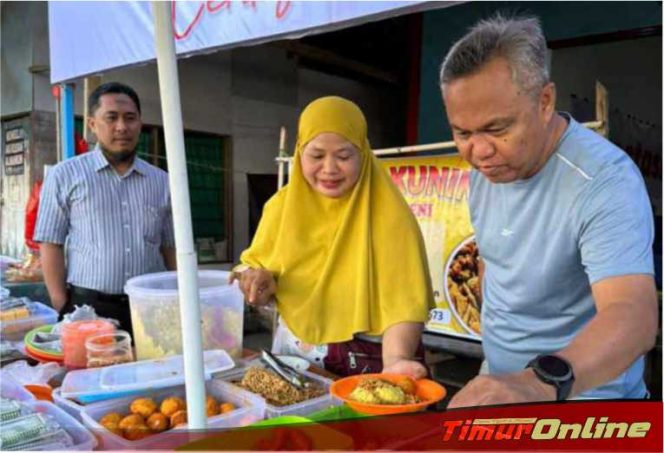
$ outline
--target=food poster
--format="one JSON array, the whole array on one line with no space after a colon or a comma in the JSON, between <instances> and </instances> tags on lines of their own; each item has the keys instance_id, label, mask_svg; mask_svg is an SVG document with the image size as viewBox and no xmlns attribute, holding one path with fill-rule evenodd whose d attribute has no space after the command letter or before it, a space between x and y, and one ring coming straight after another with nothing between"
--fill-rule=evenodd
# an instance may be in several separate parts
<instances>
[{"instance_id":1,"label":"food poster","mask_svg":"<svg viewBox=\"0 0 664 453\"><path fill-rule=\"evenodd\" d=\"M427 330L469 338L480 339L480 325L481 295L478 272L478 253L470 220L468 197L470 185L470 166L457 153L452 155L380 159L395 184L405 197L421 228L426 246L436 305L430 314Z\"/></svg>"}]
</instances>

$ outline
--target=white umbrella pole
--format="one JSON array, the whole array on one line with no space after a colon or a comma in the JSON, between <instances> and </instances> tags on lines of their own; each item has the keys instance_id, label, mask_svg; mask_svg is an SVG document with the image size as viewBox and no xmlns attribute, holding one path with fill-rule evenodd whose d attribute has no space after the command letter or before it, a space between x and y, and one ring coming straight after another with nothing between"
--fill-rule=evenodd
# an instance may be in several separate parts
<instances>
[{"instance_id":1,"label":"white umbrella pole","mask_svg":"<svg viewBox=\"0 0 664 453\"><path fill-rule=\"evenodd\" d=\"M197 256L194 248L182 121L177 64L171 17L171 2L152 1L155 30L155 42L157 58L161 102L168 168L177 254L178 282L186 389L188 422L190 429L206 429L205 393L201 328L197 274Z\"/></svg>"}]
</instances>

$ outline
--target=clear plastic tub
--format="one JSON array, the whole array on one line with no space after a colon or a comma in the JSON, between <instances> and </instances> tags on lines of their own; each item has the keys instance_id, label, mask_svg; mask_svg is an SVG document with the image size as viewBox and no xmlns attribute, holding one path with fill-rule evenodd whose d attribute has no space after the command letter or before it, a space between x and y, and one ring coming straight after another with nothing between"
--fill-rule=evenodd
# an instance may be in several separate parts
<instances>
[{"instance_id":1,"label":"clear plastic tub","mask_svg":"<svg viewBox=\"0 0 664 453\"><path fill-rule=\"evenodd\" d=\"M129 406L135 397L126 397L85 406L80 413L83 424L95 433L103 449L112 450L173 449L190 441L187 424L181 425L158 434L154 434L143 439L135 441L128 440L111 432L99 424L99 420L105 415L111 412L117 412L124 415L129 413ZM263 399L220 380L211 380L206 383L206 394L212 396L218 401L232 403L236 408L229 412L207 418L207 430L216 430L249 425L264 418L265 408L265 403ZM177 396L184 399L186 394L184 385L178 387L143 393L139 396L152 398L158 405L164 399L170 396Z\"/></svg>"},{"instance_id":2,"label":"clear plastic tub","mask_svg":"<svg viewBox=\"0 0 664 453\"><path fill-rule=\"evenodd\" d=\"M266 406L265 418L268 419L288 415L297 415L304 416L325 409L342 404L331 396L329 389L333 381L313 373L306 371L302 371L303 375L321 385L325 391L323 395L291 405L285 406L276 406L269 403L265 402ZM240 381L250 366L261 366L256 361L243 367L226 372L218 376L218 378L228 382L236 389L246 391L240 387L233 384L231 381ZM260 395L256 395L264 401L265 401Z\"/></svg>"},{"instance_id":3,"label":"clear plastic tub","mask_svg":"<svg viewBox=\"0 0 664 453\"><path fill-rule=\"evenodd\" d=\"M0 380L0 397L8 399L16 400L21 402L32 401L36 400L35 396L14 380L5 373Z\"/></svg>"},{"instance_id":4,"label":"clear plastic tub","mask_svg":"<svg viewBox=\"0 0 664 453\"><path fill-rule=\"evenodd\" d=\"M69 450L86 451L90 451L96 448L97 442L93 435L80 423L61 409L51 403L43 401L36 401L31 403L26 403L37 413L47 414L54 418L57 423L73 438L74 445L68 448Z\"/></svg>"},{"instance_id":5,"label":"clear plastic tub","mask_svg":"<svg viewBox=\"0 0 664 453\"><path fill-rule=\"evenodd\" d=\"M21 417L2 422L3 427L9 431L11 424L24 426L23 420L27 421L31 418L38 421L39 416L34 414L41 414L47 417L42 418L50 428L46 429L41 433L33 433L34 439L30 442L4 446L0 449L13 450L17 448L21 450L37 449L42 450L70 450L91 451L96 447L97 442L90 432L80 423L65 412L51 403L42 401L30 400L25 400L20 403L24 412ZM3 392L3 397L12 398L9 394ZM15 437L11 442L16 443ZM9 434L8 438L14 437Z\"/></svg>"},{"instance_id":6,"label":"clear plastic tub","mask_svg":"<svg viewBox=\"0 0 664 453\"><path fill-rule=\"evenodd\" d=\"M63 398L75 399L82 403L87 404L94 402L139 394L147 391L179 385L184 383L184 367L182 355L167 358L127 363L100 368L77 370L67 373L60 389L60 393ZM212 374L232 369L235 365L226 351L219 350L204 351L204 373L207 379L211 378Z\"/></svg>"},{"instance_id":7,"label":"clear plastic tub","mask_svg":"<svg viewBox=\"0 0 664 453\"><path fill-rule=\"evenodd\" d=\"M125 291L129 296L136 355L138 360L152 359L182 353L181 327L177 288L177 272L164 272L135 277L126 282ZM212 270L199 270L198 275L199 294L202 324L203 349L207 350L212 349L224 349L234 358L241 358L242 348L244 301L241 293L237 286L228 284L229 272Z\"/></svg>"},{"instance_id":8,"label":"clear plastic tub","mask_svg":"<svg viewBox=\"0 0 664 453\"><path fill-rule=\"evenodd\" d=\"M85 345L87 356L87 368L95 368L125 363L133 361L133 354L131 346L131 338L128 332L119 331L109 334L96 335L86 338Z\"/></svg>"},{"instance_id":9,"label":"clear plastic tub","mask_svg":"<svg viewBox=\"0 0 664 453\"><path fill-rule=\"evenodd\" d=\"M116 329L114 324L107 320L99 319L94 320L76 321L63 325L61 339L65 367L69 369L78 369L85 368L87 364L87 359L86 342L88 338L102 334L112 334Z\"/></svg>"},{"instance_id":10,"label":"clear plastic tub","mask_svg":"<svg viewBox=\"0 0 664 453\"><path fill-rule=\"evenodd\" d=\"M3 340L16 341L23 340L26 333L35 328L44 325L57 323L58 314L55 310L39 302L29 302L28 307L30 314L28 317L13 320L3 321L0 326L0 336Z\"/></svg>"}]
</instances>

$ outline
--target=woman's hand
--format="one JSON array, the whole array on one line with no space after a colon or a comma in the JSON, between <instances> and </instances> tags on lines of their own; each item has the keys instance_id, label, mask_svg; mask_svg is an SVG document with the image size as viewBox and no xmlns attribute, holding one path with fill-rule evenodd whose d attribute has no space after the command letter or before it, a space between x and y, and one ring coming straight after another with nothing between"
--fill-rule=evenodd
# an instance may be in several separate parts
<instances>
[{"instance_id":1,"label":"woman's hand","mask_svg":"<svg viewBox=\"0 0 664 453\"><path fill-rule=\"evenodd\" d=\"M228 282L231 283L238 279L240 289L244 295L246 301L251 305L264 305L270 302L271 298L276 292L276 282L272 273L264 269L255 269L249 268L241 272L232 272Z\"/></svg>"},{"instance_id":2,"label":"woman's hand","mask_svg":"<svg viewBox=\"0 0 664 453\"><path fill-rule=\"evenodd\" d=\"M402 322L389 326L383 334L382 344L383 366L383 372L409 375L411 377L417 379L426 377L428 373L425 365L413 359L421 341L421 335L423 327L423 323L409 322Z\"/></svg>"},{"instance_id":3,"label":"woman's hand","mask_svg":"<svg viewBox=\"0 0 664 453\"><path fill-rule=\"evenodd\" d=\"M401 374L406 375L416 380L421 378L425 378L428 374L427 370L423 364L417 361L403 358L394 361L390 364L385 364L382 373L388 373Z\"/></svg>"}]
</instances>

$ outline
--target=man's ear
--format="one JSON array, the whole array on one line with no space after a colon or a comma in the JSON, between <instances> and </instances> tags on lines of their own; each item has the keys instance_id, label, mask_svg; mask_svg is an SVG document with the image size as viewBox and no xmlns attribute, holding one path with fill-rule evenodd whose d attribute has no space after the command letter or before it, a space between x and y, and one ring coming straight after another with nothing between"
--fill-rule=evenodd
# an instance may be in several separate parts
<instances>
[{"instance_id":1,"label":"man's ear","mask_svg":"<svg viewBox=\"0 0 664 453\"><path fill-rule=\"evenodd\" d=\"M555 112L556 98L556 88L554 82L549 82L542 88L539 101L540 113L543 119L548 123L552 117Z\"/></svg>"},{"instance_id":2,"label":"man's ear","mask_svg":"<svg viewBox=\"0 0 664 453\"><path fill-rule=\"evenodd\" d=\"M87 127L90 131L96 135L96 125L94 116L89 116L87 119Z\"/></svg>"}]
</instances>

